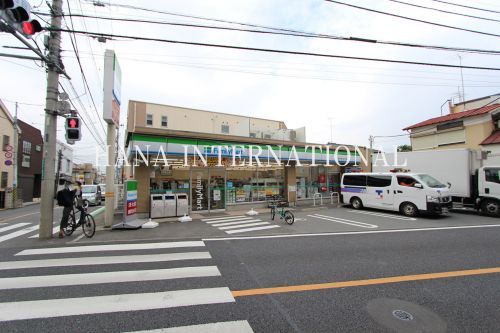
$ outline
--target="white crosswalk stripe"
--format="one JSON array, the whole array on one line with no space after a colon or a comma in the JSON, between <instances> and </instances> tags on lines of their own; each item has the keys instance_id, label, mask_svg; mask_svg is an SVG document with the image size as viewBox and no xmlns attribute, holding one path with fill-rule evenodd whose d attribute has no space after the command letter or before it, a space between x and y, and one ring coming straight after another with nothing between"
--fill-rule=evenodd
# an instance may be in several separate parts
<instances>
[{"instance_id":1,"label":"white crosswalk stripe","mask_svg":"<svg viewBox=\"0 0 500 333\"><path fill-rule=\"evenodd\" d=\"M165 328L152 330L142 331L128 332L131 333L232 333L236 332L241 333L249 333L253 332L250 325L249 325L248 321L233 321L229 322L223 322L195 325L186 326L169 328Z\"/></svg>"},{"instance_id":2,"label":"white crosswalk stripe","mask_svg":"<svg viewBox=\"0 0 500 333\"><path fill-rule=\"evenodd\" d=\"M200 220L204 222L223 231L228 234L237 233L241 233L254 231L267 230L281 227L278 225L274 225L269 222L267 222L255 217L256 216L250 217L241 215L239 216L231 216L212 218L202 219Z\"/></svg>"},{"instance_id":3,"label":"white crosswalk stripe","mask_svg":"<svg viewBox=\"0 0 500 333\"><path fill-rule=\"evenodd\" d=\"M0 242L3 242L32 232L38 230L39 226L38 225L34 225L24 229L18 230L14 232L1 236L0 237Z\"/></svg>"},{"instance_id":4,"label":"white crosswalk stripe","mask_svg":"<svg viewBox=\"0 0 500 333\"><path fill-rule=\"evenodd\" d=\"M62 317L102 314L117 316L125 312L152 310L172 311L179 307L186 307L203 305L203 311L218 311L218 309L206 306L236 302L229 288L225 287L218 267L208 262L213 260L208 251L191 252L189 248L206 247L203 241L180 241L171 242L113 244L26 249L16 254L16 259L28 255L41 256L34 260L16 260L0 262L0 292L9 291L0 301L0 332L5 324L10 328L19 321L28 320L51 320ZM249 323L241 318L229 318L220 322L199 322L205 317L193 316L191 326L169 327L169 316L165 314L163 321L157 320L159 328L143 332L165 332L169 333L200 332L253 332ZM150 287L146 292L134 292L129 283L145 283ZM38 295L51 295L44 289L58 287L57 297L43 296ZM96 327L81 327L82 330L99 331L99 322L95 322ZM121 251L120 255L104 256L108 251ZM171 291L167 289L170 285L161 282L175 280ZM90 296L87 291L92 285L96 285L94 292ZM71 254L72 258L56 258L62 254ZM50 275L37 274L43 267ZM64 319L65 324L79 318ZM109 290L98 285L113 285ZM85 256L96 252L103 256ZM141 251L140 254L134 253L129 256L129 251ZM34 296L26 298L32 288ZM76 266L80 267L78 272L73 272ZM191 281L197 281L194 289ZM17 291L21 296L22 300L18 300ZM167 263L171 266L181 267L164 267ZM149 266L137 266L137 264L146 264ZM60 272L59 268L67 270Z\"/></svg>"},{"instance_id":5,"label":"white crosswalk stripe","mask_svg":"<svg viewBox=\"0 0 500 333\"><path fill-rule=\"evenodd\" d=\"M60 226L58 225L54 227L53 226L52 234L54 235L58 233L60 229ZM36 234L29 237L30 238L38 238L38 234Z\"/></svg>"},{"instance_id":6,"label":"white crosswalk stripe","mask_svg":"<svg viewBox=\"0 0 500 333\"><path fill-rule=\"evenodd\" d=\"M5 227L1 227L0 229L0 233L3 232L10 230L19 228L31 224L29 223L17 223Z\"/></svg>"}]
</instances>

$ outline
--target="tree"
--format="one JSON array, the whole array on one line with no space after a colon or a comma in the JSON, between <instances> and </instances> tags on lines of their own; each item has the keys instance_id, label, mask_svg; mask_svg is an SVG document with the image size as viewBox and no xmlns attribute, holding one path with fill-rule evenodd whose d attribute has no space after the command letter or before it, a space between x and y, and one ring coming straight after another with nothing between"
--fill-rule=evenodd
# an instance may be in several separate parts
<instances>
[{"instance_id":1,"label":"tree","mask_svg":"<svg viewBox=\"0 0 500 333\"><path fill-rule=\"evenodd\" d=\"M397 151L400 152L410 152L412 151L412 147L413 146L409 145L403 144L405 145L401 145L397 147Z\"/></svg>"}]
</instances>

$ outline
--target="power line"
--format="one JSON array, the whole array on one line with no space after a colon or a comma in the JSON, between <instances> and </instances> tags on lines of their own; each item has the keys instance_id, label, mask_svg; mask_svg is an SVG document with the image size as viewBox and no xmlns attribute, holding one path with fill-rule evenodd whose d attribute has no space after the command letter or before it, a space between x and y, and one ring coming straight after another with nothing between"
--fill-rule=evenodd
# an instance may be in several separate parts
<instances>
[{"instance_id":1,"label":"power line","mask_svg":"<svg viewBox=\"0 0 500 333\"><path fill-rule=\"evenodd\" d=\"M430 0L432 1L442 3L449 5L465 8L472 9L480 11L495 13L500 14L500 11L490 10L491 9L486 9L470 6L458 4L440 0Z\"/></svg>"},{"instance_id":2,"label":"power line","mask_svg":"<svg viewBox=\"0 0 500 333\"><path fill-rule=\"evenodd\" d=\"M97 115L97 121L100 125L104 133L106 133L106 131L100 119L94 99L85 74L81 62L79 54L78 47L76 41L76 37L73 33L74 41L72 37L71 39L71 35L70 33L70 38L76 57L82 76L84 84L89 94L92 103L94 107L94 110ZM72 26L72 30L74 27L73 21L71 16L70 15L70 21ZM67 4L69 13L71 14L71 10L70 8L69 1Z\"/></svg>"},{"instance_id":3,"label":"power line","mask_svg":"<svg viewBox=\"0 0 500 333\"><path fill-rule=\"evenodd\" d=\"M500 37L500 35L486 32L469 29L452 26L424 20L412 18L400 15L382 11L377 10L359 6L346 3L334 0L325 0L325 1L354 8L363 10L380 14L386 15L403 19L432 25L451 29L469 32L484 35L496 37Z\"/></svg>"},{"instance_id":4,"label":"power line","mask_svg":"<svg viewBox=\"0 0 500 333\"><path fill-rule=\"evenodd\" d=\"M466 14L455 12L424 6L415 4L397 0L387 0L389 1L410 6L429 10L436 11L448 14L456 15L466 17L489 21L500 22L500 20L489 18L477 16Z\"/></svg>"},{"instance_id":5,"label":"power line","mask_svg":"<svg viewBox=\"0 0 500 333\"><path fill-rule=\"evenodd\" d=\"M423 48L435 50L487 54L492 54L499 55L500 51L496 50L490 50L467 48L441 46L420 44L405 42L388 41L351 36L349 37L313 33L280 28L264 28L269 30L259 30L238 28L197 24L182 23L163 21L139 19L123 18L99 16L80 14L63 15L66 16L85 18L90 18L113 21L154 24L175 26L195 28L212 29L256 33L260 34L279 35L309 38L317 38L366 43L390 45L404 47ZM45 13L37 13L40 15L50 15ZM236 23L242 25L247 25L244 23ZM278 31L269 31L271 30L280 30Z\"/></svg>"},{"instance_id":6,"label":"power line","mask_svg":"<svg viewBox=\"0 0 500 333\"><path fill-rule=\"evenodd\" d=\"M325 54L308 52L290 51L275 49L258 48L219 44L215 44L183 41L163 39L159 38L143 37L124 35L99 33L66 29L59 29L49 27L48 30L53 31L58 31L90 35L98 37L114 38L114 37L130 39L134 40L151 41L167 43L185 45L209 47L238 50L249 51L264 52L280 54L287 54L308 56L343 59L382 62L415 65L438 67L455 68L486 70L500 71L500 68L496 67L466 66L461 66L448 64L398 60L391 59L377 58L346 56L330 54Z\"/></svg>"}]
</instances>

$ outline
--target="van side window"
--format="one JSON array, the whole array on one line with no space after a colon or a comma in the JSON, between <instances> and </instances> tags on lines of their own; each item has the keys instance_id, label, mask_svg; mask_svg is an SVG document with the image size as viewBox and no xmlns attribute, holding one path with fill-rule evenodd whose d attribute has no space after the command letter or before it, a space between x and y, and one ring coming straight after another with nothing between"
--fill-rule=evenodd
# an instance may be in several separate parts
<instances>
[{"instance_id":1,"label":"van side window","mask_svg":"<svg viewBox=\"0 0 500 333\"><path fill-rule=\"evenodd\" d=\"M366 178L368 178L364 175L345 175L343 180L343 184L346 186L366 186Z\"/></svg>"},{"instance_id":2,"label":"van side window","mask_svg":"<svg viewBox=\"0 0 500 333\"><path fill-rule=\"evenodd\" d=\"M367 186L372 187L387 187L391 186L392 180L392 176L369 175L367 178Z\"/></svg>"},{"instance_id":3,"label":"van side window","mask_svg":"<svg viewBox=\"0 0 500 333\"><path fill-rule=\"evenodd\" d=\"M415 184L418 183L414 178L407 176L398 176L397 179L398 184L401 186L414 187Z\"/></svg>"}]
</instances>

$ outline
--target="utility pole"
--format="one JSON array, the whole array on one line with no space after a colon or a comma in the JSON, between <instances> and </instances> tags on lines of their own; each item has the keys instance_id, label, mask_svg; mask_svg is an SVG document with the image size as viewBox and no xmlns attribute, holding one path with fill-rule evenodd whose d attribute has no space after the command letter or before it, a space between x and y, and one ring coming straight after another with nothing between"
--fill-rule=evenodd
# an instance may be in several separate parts
<instances>
[{"instance_id":1,"label":"utility pole","mask_svg":"<svg viewBox=\"0 0 500 333\"><path fill-rule=\"evenodd\" d=\"M49 44L47 81L46 96L44 144L42 166L41 202L40 211L39 234L39 239L47 239L52 237L53 222L55 169L55 163L57 131L57 111L59 76L61 72L60 59L61 31L56 31L61 28L62 12L62 0L52 0L51 15L51 27L55 29L50 31Z\"/></svg>"},{"instance_id":2,"label":"utility pole","mask_svg":"<svg viewBox=\"0 0 500 333\"><path fill-rule=\"evenodd\" d=\"M369 138L369 157L368 162L369 160L370 166L369 164L370 171L374 171L373 170L372 156L373 152L374 138L376 138L372 135L370 135Z\"/></svg>"},{"instance_id":3,"label":"utility pole","mask_svg":"<svg viewBox=\"0 0 500 333\"><path fill-rule=\"evenodd\" d=\"M332 120L334 119L330 117L328 118L330 122L330 143L333 144L333 125Z\"/></svg>"}]
</instances>

